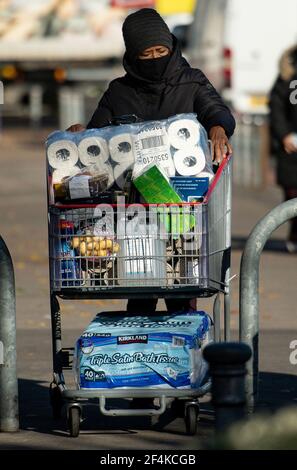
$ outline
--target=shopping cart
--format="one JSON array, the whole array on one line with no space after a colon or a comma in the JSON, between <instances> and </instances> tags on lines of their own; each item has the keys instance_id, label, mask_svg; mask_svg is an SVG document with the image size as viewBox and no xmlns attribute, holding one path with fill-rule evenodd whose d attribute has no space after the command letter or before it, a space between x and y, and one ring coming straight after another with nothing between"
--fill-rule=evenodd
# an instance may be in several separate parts
<instances>
[{"instance_id":1,"label":"shopping cart","mask_svg":"<svg viewBox=\"0 0 297 470\"><path fill-rule=\"evenodd\" d=\"M224 339L229 341L230 329L230 305L229 296L231 237L231 187L232 157L228 156L221 164L202 203L187 203L171 205L126 205L124 200L116 205L94 205L90 204L72 205L54 204L49 200L48 208L51 315L53 354L53 381L49 390L54 417L60 416L62 408L66 404L68 426L72 437L78 436L83 405L95 400L102 414L108 416L151 416L164 414L170 398L184 418L188 435L196 434L199 409L199 398L210 390L210 382L206 381L199 389L145 388L84 390L67 388L63 372L71 368L73 348L62 348L61 316L58 298L69 300L80 299L108 299L189 298L214 297L213 309L214 341L221 341L221 318L220 296L224 295ZM153 398L159 400L159 409L111 409L106 406L106 400L113 398ZM65 240L74 250L61 256L61 245ZM138 230L135 230L135 219L137 215Z\"/></svg>"}]
</instances>

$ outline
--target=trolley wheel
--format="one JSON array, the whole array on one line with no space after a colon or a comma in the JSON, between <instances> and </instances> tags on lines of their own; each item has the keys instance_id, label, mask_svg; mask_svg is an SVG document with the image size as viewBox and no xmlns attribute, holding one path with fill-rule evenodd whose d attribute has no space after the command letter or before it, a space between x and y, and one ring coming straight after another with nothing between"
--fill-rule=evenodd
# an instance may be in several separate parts
<instances>
[{"instance_id":1,"label":"trolley wheel","mask_svg":"<svg viewBox=\"0 0 297 470\"><path fill-rule=\"evenodd\" d=\"M192 436L196 434L197 430L197 424L199 412L199 407L196 405L187 405L185 409L185 414L184 421L185 419L186 432L187 434Z\"/></svg>"},{"instance_id":2,"label":"trolley wheel","mask_svg":"<svg viewBox=\"0 0 297 470\"><path fill-rule=\"evenodd\" d=\"M77 437L79 436L80 428L80 417L81 413L79 408L76 406L74 406L69 408L68 413L68 426L71 438L72 437Z\"/></svg>"},{"instance_id":3,"label":"trolley wheel","mask_svg":"<svg viewBox=\"0 0 297 470\"><path fill-rule=\"evenodd\" d=\"M51 386L50 389L50 401L52 409L53 418L56 419L60 419L63 405L63 401L60 390L57 386Z\"/></svg>"}]
</instances>

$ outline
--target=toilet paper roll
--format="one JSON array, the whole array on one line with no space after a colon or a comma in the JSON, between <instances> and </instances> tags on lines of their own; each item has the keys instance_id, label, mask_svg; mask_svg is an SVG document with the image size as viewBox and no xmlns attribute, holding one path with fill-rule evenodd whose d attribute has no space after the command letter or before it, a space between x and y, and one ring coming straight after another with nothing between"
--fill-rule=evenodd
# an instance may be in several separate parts
<instances>
[{"instance_id":1,"label":"toilet paper roll","mask_svg":"<svg viewBox=\"0 0 297 470\"><path fill-rule=\"evenodd\" d=\"M133 168L133 164L127 165L119 165L121 164L114 166L114 178L117 185L120 189L123 189L125 185L125 182L128 171Z\"/></svg>"},{"instance_id":2,"label":"toilet paper roll","mask_svg":"<svg viewBox=\"0 0 297 470\"><path fill-rule=\"evenodd\" d=\"M206 171L204 171L200 172L200 173L196 175L196 177L201 178L205 178L205 177L209 178L209 182L210 184L214 177L214 176L215 175L210 172Z\"/></svg>"},{"instance_id":3,"label":"toilet paper roll","mask_svg":"<svg viewBox=\"0 0 297 470\"><path fill-rule=\"evenodd\" d=\"M170 143L174 148L178 149L182 149L192 147L198 144L199 140L200 132L199 124L193 120L187 119L182 119L175 121L170 124L167 131L169 138Z\"/></svg>"},{"instance_id":4,"label":"toilet paper roll","mask_svg":"<svg viewBox=\"0 0 297 470\"><path fill-rule=\"evenodd\" d=\"M69 170L74 167L78 160L78 150L77 146L75 142L70 140L60 139L62 140L57 140L50 143L47 148L47 154L48 162L52 168L56 169L60 169Z\"/></svg>"},{"instance_id":5,"label":"toilet paper roll","mask_svg":"<svg viewBox=\"0 0 297 470\"><path fill-rule=\"evenodd\" d=\"M204 154L200 147L194 147L190 149L179 150L175 153L173 158L176 170L181 176L194 176L201 172L204 169L206 162Z\"/></svg>"},{"instance_id":6,"label":"toilet paper roll","mask_svg":"<svg viewBox=\"0 0 297 470\"><path fill-rule=\"evenodd\" d=\"M110 188L115 182L114 173L114 171L111 165L107 162L105 163L101 163L98 165L100 170L100 173L106 173L109 175L108 184Z\"/></svg>"},{"instance_id":7,"label":"toilet paper roll","mask_svg":"<svg viewBox=\"0 0 297 470\"><path fill-rule=\"evenodd\" d=\"M109 142L109 149L111 158L114 162L118 163L122 163L123 161L127 161L132 164L134 161L134 157L132 143L132 137L129 133L122 134L116 135L111 138Z\"/></svg>"},{"instance_id":8,"label":"toilet paper roll","mask_svg":"<svg viewBox=\"0 0 297 470\"><path fill-rule=\"evenodd\" d=\"M79 173L80 169L76 166L73 167L69 169L57 169L53 171L52 176L52 184L61 183L62 179L64 178L73 176Z\"/></svg>"},{"instance_id":9,"label":"toilet paper roll","mask_svg":"<svg viewBox=\"0 0 297 470\"><path fill-rule=\"evenodd\" d=\"M97 136L90 137L86 137L81 140L78 145L79 158L82 163L87 166L94 163L102 162L106 162L109 158L108 144L107 144L106 140L101 137Z\"/></svg>"}]
</instances>

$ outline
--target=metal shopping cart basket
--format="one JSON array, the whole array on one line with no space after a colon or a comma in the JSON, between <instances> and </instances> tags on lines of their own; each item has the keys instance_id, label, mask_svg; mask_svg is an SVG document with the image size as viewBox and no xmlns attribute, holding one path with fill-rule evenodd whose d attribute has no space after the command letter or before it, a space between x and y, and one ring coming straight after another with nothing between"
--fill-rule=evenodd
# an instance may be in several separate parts
<instances>
[{"instance_id":1,"label":"metal shopping cart basket","mask_svg":"<svg viewBox=\"0 0 297 470\"><path fill-rule=\"evenodd\" d=\"M71 367L73 348L62 348L61 316L58 299L109 299L188 298L214 297L213 309L214 335L216 341L220 341L221 331L220 293L224 296L224 339L229 340L230 294L229 290L231 237L231 187L232 157L228 156L221 164L202 203L186 203L174 205L152 205L140 206L136 204L98 205L74 205L48 204L51 315L53 356L53 380L50 391L51 401L54 416L60 416L62 405L66 405L68 425L72 437L79 435L82 405L91 401L99 403L100 412L107 416L120 416L161 415L166 409L168 398L172 399L184 416L187 433L192 435L196 432L199 409L199 398L210 390L209 380L198 389L153 389L145 388L84 390L67 388L63 372ZM159 400L159 409L111 409L106 406L106 400L112 398L155 398ZM61 255L61 245L65 241L72 246L74 251ZM136 214L138 226L136 231L135 219Z\"/></svg>"}]
</instances>

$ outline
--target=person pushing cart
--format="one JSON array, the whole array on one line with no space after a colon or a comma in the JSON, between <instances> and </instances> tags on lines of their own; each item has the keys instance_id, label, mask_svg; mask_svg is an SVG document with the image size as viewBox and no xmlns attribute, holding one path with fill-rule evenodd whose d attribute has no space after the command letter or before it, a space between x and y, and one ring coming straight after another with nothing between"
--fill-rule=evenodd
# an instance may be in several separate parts
<instances>
[{"instance_id":1,"label":"person pushing cart","mask_svg":"<svg viewBox=\"0 0 297 470\"><path fill-rule=\"evenodd\" d=\"M202 231L206 234L203 254L207 267L203 281L183 278L175 289L168 285L159 288L154 282L151 287L133 285L125 288L118 285L117 272L113 267L110 288L106 290L95 283L93 287L85 289L77 282L55 283L54 263L50 263L52 336L53 340L54 379L51 388L51 399L54 415L59 415L63 404L67 404L68 425L72 436L78 436L82 401L95 398L99 399L100 411L107 415L161 415L166 410L166 398L183 399L183 413L189 435L196 432L198 411L198 397L209 391L208 384L198 389L188 390L138 389L93 391L69 390L66 386L63 371L69 364L69 353L62 348L60 310L57 296L65 299L88 298L128 298L127 314L151 314L155 311L158 298L165 298L168 313L195 310L196 297L209 297L222 292L225 296L225 338L228 333L230 260L231 194L231 178L232 148L229 140L235 130L235 121L230 111L201 70L191 68L181 54L177 39L172 35L162 17L154 9L142 9L129 15L123 23L123 33L126 49L123 61L126 75L111 82L87 126L88 129L103 128L118 121L123 122L163 120L178 114L195 113L199 121L204 127L212 144L212 161L219 167L202 204L190 208L190 213L201 218L203 225ZM91 209L86 206L49 207L49 249L52 262L56 260L54 250L56 239L72 233L72 228L77 221L84 218L86 223L90 220ZM109 411L105 406L105 398L134 398L134 409ZM219 301L214 306L215 339L220 340L220 316ZM82 124L74 124L66 130L74 133L86 130ZM156 410L150 405L153 398L159 398L160 408ZM80 256L80 264L87 263L87 257ZM176 242L171 232L172 246ZM66 221L62 211L67 211ZM57 225L61 230L57 236Z\"/></svg>"}]
</instances>

